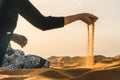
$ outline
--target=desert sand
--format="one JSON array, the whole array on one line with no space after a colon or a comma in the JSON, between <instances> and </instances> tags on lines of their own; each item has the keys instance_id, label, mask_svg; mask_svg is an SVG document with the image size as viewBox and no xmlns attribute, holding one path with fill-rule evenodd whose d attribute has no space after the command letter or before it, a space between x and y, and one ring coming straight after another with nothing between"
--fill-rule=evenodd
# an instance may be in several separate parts
<instances>
[{"instance_id":1,"label":"desert sand","mask_svg":"<svg viewBox=\"0 0 120 80\"><path fill-rule=\"evenodd\" d=\"M120 80L120 57L118 56L112 58L110 57L96 56L98 57L94 59L97 59L97 61L94 66L89 67L85 66L77 66L79 65L72 67L70 67L69 68L67 63L67 68L61 66L61 68L59 65L59 68L55 68L55 67L47 69L21 69L17 70L5 69L0 69L0 80ZM79 60L78 57L74 57L77 58L76 61L74 59L74 63L78 63L77 59L78 60ZM65 61L65 57L60 57L63 58L64 58ZM54 60L55 58L54 56L54 58L52 57ZM66 58L68 58L67 56ZM72 57L71 59L73 59ZM60 61L59 59L58 61Z\"/></svg>"}]
</instances>

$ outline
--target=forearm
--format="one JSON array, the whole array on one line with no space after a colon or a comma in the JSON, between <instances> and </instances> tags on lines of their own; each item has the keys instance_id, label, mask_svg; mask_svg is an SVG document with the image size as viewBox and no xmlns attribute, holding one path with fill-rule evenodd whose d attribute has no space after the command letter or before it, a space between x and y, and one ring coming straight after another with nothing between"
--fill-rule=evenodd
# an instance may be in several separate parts
<instances>
[{"instance_id":1,"label":"forearm","mask_svg":"<svg viewBox=\"0 0 120 80\"><path fill-rule=\"evenodd\" d=\"M14 33L11 38L12 41L16 40L18 35L19 34L16 34Z\"/></svg>"},{"instance_id":2,"label":"forearm","mask_svg":"<svg viewBox=\"0 0 120 80\"><path fill-rule=\"evenodd\" d=\"M64 17L64 25L66 25L78 20L79 20L78 13L77 15L73 15Z\"/></svg>"}]
</instances>

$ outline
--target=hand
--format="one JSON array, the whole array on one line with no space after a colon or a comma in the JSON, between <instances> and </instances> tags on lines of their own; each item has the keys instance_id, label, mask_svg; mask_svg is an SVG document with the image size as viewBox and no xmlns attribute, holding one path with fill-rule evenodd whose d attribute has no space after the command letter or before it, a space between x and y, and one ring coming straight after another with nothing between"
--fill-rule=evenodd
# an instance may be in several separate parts
<instances>
[{"instance_id":1,"label":"hand","mask_svg":"<svg viewBox=\"0 0 120 80\"><path fill-rule=\"evenodd\" d=\"M16 34L13 34L11 40L18 44L23 48L25 46L26 46L28 40L27 39L25 36Z\"/></svg>"},{"instance_id":2,"label":"hand","mask_svg":"<svg viewBox=\"0 0 120 80\"><path fill-rule=\"evenodd\" d=\"M79 20L81 20L89 25L90 25L96 22L98 18L98 17L95 16L95 15L87 13L83 13L78 15L79 16Z\"/></svg>"},{"instance_id":3,"label":"hand","mask_svg":"<svg viewBox=\"0 0 120 80\"><path fill-rule=\"evenodd\" d=\"M82 14L78 14L64 17L64 25L66 25L78 20L81 20L89 25L90 25L96 22L98 18L99 17L94 16L93 14L85 13L80 13Z\"/></svg>"}]
</instances>

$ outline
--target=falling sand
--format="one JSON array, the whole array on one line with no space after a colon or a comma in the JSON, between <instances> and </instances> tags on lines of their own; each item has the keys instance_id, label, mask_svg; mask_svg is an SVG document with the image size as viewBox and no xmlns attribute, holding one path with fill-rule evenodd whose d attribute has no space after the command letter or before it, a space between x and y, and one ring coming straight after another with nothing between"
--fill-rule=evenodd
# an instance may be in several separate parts
<instances>
[{"instance_id":1,"label":"falling sand","mask_svg":"<svg viewBox=\"0 0 120 80\"><path fill-rule=\"evenodd\" d=\"M87 42L88 40L87 44L88 42L87 47L87 52L86 65L89 66L89 67L94 65L94 29L95 27L93 23L92 26L87 25L88 34L88 38Z\"/></svg>"}]
</instances>

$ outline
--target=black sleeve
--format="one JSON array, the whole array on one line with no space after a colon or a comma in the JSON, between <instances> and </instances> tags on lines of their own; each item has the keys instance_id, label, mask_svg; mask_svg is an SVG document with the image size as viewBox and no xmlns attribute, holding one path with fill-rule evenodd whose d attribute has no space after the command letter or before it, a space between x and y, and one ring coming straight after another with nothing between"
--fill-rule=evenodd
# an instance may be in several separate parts
<instances>
[{"instance_id":1,"label":"black sleeve","mask_svg":"<svg viewBox=\"0 0 120 80\"><path fill-rule=\"evenodd\" d=\"M19 9L19 14L22 16L33 25L38 28L42 30L47 30L57 28L63 27L64 25L64 17L54 17L50 16L46 17L41 14L28 0L21 0L18 7Z\"/></svg>"}]
</instances>

